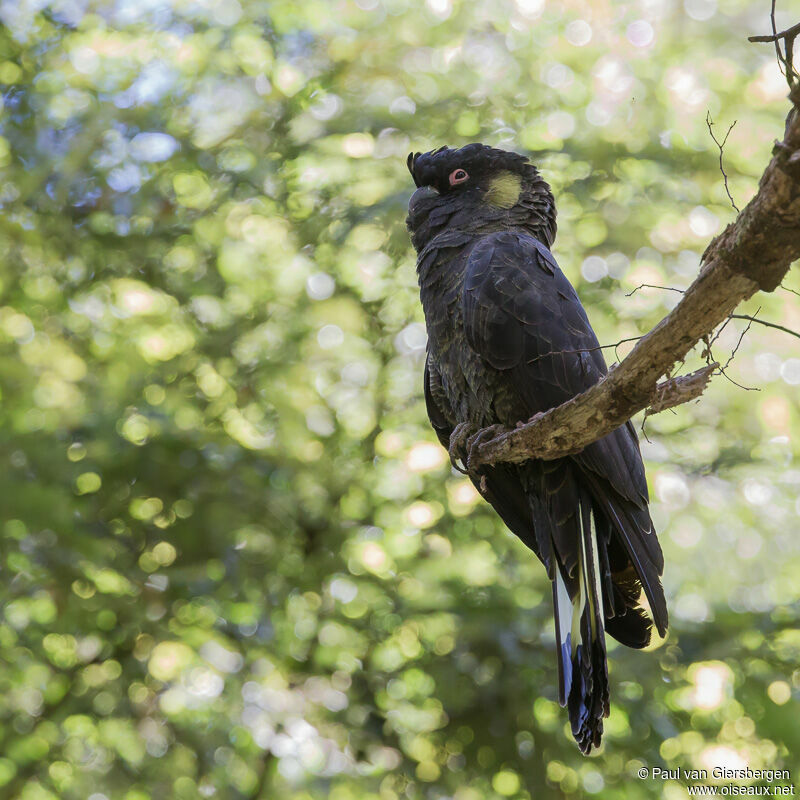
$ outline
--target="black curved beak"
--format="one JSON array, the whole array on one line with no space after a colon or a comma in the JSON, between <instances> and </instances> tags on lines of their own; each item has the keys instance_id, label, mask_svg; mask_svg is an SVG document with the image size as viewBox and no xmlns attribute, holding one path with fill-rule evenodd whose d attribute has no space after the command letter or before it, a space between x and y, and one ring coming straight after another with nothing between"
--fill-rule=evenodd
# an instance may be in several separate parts
<instances>
[{"instance_id":1,"label":"black curved beak","mask_svg":"<svg viewBox=\"0 0 800 800\"><path fill-rule=\"evenodd\" d=\"M428 186L424 186L419 188L414 192L409 201L409 212L413 213L414 209L426 200L438 197L439 193L435 188Z\"/></svg>"},{"instance_id":2,"label":"black curved beak","mask_svg":"<svg viewBox=\"0 0 800 800\"><path fill-rule=\"evenodd\" d=\"M414 241L414 232L422 225L432 209L435 205L432 201L440 195L433 187L424 186L417 189L413 194L409 201L406 223L408 228L412 233L412 241Z\"/></svg>"}]
</instances>

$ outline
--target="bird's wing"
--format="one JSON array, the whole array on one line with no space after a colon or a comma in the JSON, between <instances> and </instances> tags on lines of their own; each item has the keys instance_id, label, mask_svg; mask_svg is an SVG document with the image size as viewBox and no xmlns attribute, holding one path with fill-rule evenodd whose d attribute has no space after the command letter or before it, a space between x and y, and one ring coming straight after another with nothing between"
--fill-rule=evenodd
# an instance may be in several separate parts
<instances>
[{"instance_id":1,"label":"bird's wing","mask_svg":"<svg viewBox=\"0 0 800 800\"><path fill-rule=\"evenodd\" d=\"M489 365L508 374L507 386L513 390L528 417L563 403L598 382L607 370L598 342L575 291L558 266L550 251L533 237L515 232L501 232L484 237L471 249L465 276L463 303L465 333L469 344ZM572 457L595 504L617 536L609 539L607 572L621 574L631 563L646 593L657 627L663 636L667 623L666 605L659 579L664 561L647 509L647 488L645 474L634 429L628 423ZM575 554L568 552L571 535L562 536L563 552L558 553L563 563L575 560ZM610 631L625 641L626 630ZM563 495L556 490L543 487L555 497Z\"/></svg>"},{"instance_id":2,"label":"bird's wing","mask_svg":"<svg viewBox=\"0 0 800 800\"><path fill-rule=\"evenodd\" d=\"M471 476L473 483L486 500L497 510L507 527L514 533L541 558L536 540L531 527L531 511L529 501L514 465L499 464L482 470L482 475L485 479L483 487L480 480ZM428 416L432 426L441 444L449 449L450 436L454 427L448 420L452 418L452 413L441 385L441 378L429 355L426 359L424 375L424 394Z\"/></svg>"}]
</instances>

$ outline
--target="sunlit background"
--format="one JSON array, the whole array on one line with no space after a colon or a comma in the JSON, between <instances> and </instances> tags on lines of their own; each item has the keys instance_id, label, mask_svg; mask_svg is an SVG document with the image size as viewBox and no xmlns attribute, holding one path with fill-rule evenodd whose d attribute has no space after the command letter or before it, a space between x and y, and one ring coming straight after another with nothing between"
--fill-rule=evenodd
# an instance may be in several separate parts
<instances>
[{"instance_id":1,"label":"sunlit background","mask_svg":"<svg viewBox=\"0 0 800 800\"><path fill-rule=\"evenodd\" d=\"M482 800L548 798L685 798L686 781L636 779L640 767L800 769L800 575L797 339L755 323L701 401L648 419L642 446L667 564L664 579L673 621L668 638L643 654L610 644L612 707L602 751L584 759L572 741L557 696L550 589L542 568L450 466L426 422L421 383L425 336L404 216L412 186L404 164L407 151L476 140L529 152L553 187L560 211L555 256L580 293L601 342L610 344L649 331L680 295L637 285L688 286L711 237L734 218L705 116L720 140L735 121L723 153L730 191L740 209L753 194L789 106L772 47L745 40L769 29L768 0L642 0L638 2L387 0L173 0L4 0L0 5L0 204L0 357L3 547L0 637L0 796L28 800L268 799L273 800ZM777 292L752 299L745 312L800 331L800 282L795 269ZM713 343L713 356L725 365L747 325L734 319ZM778 28L799 21L779 7ZM703 363L699 348L683 369Z\"/></svg>"}]
</instances>

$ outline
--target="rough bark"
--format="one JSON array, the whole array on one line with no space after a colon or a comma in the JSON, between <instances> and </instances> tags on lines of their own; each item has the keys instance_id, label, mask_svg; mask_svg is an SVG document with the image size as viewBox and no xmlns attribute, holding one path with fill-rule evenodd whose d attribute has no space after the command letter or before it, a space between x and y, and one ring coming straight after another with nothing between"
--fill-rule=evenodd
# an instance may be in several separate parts
<instances>
[{"instance_id":1,"label":"rough bark","mask_svg":"<svg viewBox=\"0 0 800 800\"><path fill-rule=\"evenodd\" d=\"M793 104L786 123L784 139L774 145L773 156L760 181L758 192L733 222L710 243L703 256L700 272L674 309L643 338L620 364L612 367L607 376L585 392L513 429L477 445L470 456L470 468L501 462L517 463L533 458L548 460L575 453L617 428L641 410L654 405L653 412L664 409L663 400L683 392L688 400L700 395L711 373L706 367L704 380L694 375L659 383L690 350L729 316L740 303L759 291L774 291L794 261L800 257L800 83L789 94ZM686 382L697 390L694 394L685 386Z\"/></svg>"},{"instance_id":2,"label":"rough bark","mask_svg":"<svg viewBox=\"0 0 800 800\"><path fill-rule=\"evenodd\" d=\"M690 374L669 379L662 382L657 385L654 398L647 409L647 414L652 415L698 398L702 395L714 371L720 366L715 362L707 365Z\"/></svg>"}]
</instances>

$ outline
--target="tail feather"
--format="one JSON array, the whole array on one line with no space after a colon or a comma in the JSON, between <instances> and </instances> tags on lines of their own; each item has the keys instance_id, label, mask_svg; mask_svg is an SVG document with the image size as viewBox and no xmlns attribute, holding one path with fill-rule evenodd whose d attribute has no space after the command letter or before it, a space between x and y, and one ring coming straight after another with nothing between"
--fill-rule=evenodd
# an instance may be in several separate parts
<instances>
[{"instance_id":1,"label":"tail feather","mask_svg":"<svg viewBox=\"0 0 800 800\"><path fill-rule=\"evenodd\" d=\"M658 544L650 523L646 532L642 535L641 530L624 510L620 511L614 503L608 503L606 508L616 522L624 546L635 569L649 603L655 625L661 636L665 636L668 623L668 615L664 593L660 580L661 570L663 566L663 556L661 556L661 568L646 556L638 545L648 537Z\"/></svg>"},{"instance_id":2,"label":"tail feather","mask_svg":"<svg viewBox=\"0 0 800 800\"><path fill-rule=\"evenodd\" d=\"M571 690L573 669L572 664L573 651L572 642L572 620L574 612L573 605L560 569L556 568L553 586L554 613L558 650L559 702L562 707L566 705Z\"/></svg>"},{"instance_id":3,"label":"tail feather","mask_svg":"<svg viewBox=\"0 0 800 800\"><path fill-rule=\"evenodd\" d=\"M613 613L608 613L606 620L606 631L621 643L632 648L640 649L647 646L651 641L652 621L640 604L642 585L632 565L628 564L623 570L612 573L613 581Z\"/></svg>"},{"instance_id":4,"label":"tail feather","mask_svg":"<svg viewBox=\"0 0 800 800\"><path fill-rule=\"evenodd\" d=\"M572 732L581 750L587 753L600 744L604 718L609 714L609 687L606 659L605 632L629 647L642 648L649 644L653 623L663 633L667 624L667 611L660 579L664 559L647 509L616 490L600 475L566 459L544 462L530 461L522 467L504 467L505 472L487 471L484 495L500 512L507 525L542 559L552 583L558 662L558 693L560 705L567 706ZM643 592L648 599L653 621L641 605Z\"/></svg>"},{"instance_id":5,"label":"tail feather","mask_svg":"<svg viewBox=\"0 0 800 800\"><path fill-rule=\"evenodd\" d=\"M567 706L573 735L582 751L587 753L600 744L603 730L603 718L609 714L609 692L605 645L603 596L600 575L600 562L596 531L592 525L591 503L588 497L581 497L579 506L580 528L580 546L578 550L577 575L566 577L557 569L553 586L559 670L559 702Z\"/></svg>"},{"instance_id":6,"label":"tail feather","mask_svg":"<svg viewBox=\"0 0 800 800\"><path fill-rule=\"evenodd\" d=\"M587 471L583 475L594 489L595 498L612 525L636 574L636 579L641 585L647 598L655 625L661 636L665 636L668 623L668 613L663 589L660 579L664 566L663 556L648 510L640 508L620 497L615 497L602 487L597 476ZM638 599L635 603L625 602L623 617L634 611L627 624L642 625L632 621L642 615L630 606L638 604ZM615 586L620 579L623 583L628 579L623 575L618 579L618 573L612 573Z\"/></svg>"},{"instance_id":7,"label":"tail feather","mask_svg":"<svg viewBox=\"0 0 800 800\"><path fill-rule=\"evenodd\" d=\"M623 546L619 544L613 534L609 519L595 502L593 509L593 518L596 528L602 589L605 602L605 631L623 644L633 648L640 649L647 646L651 639L652 620L640 605L642 584Z\"/></svg>"}]
</instances>

